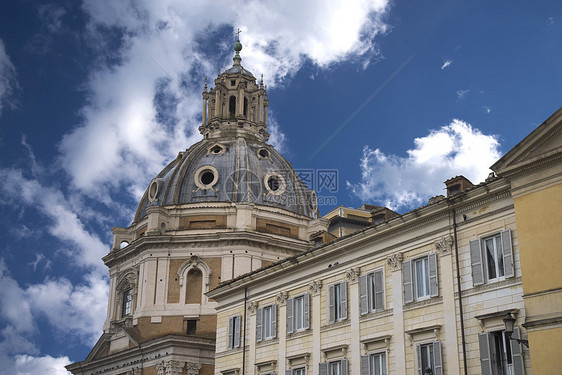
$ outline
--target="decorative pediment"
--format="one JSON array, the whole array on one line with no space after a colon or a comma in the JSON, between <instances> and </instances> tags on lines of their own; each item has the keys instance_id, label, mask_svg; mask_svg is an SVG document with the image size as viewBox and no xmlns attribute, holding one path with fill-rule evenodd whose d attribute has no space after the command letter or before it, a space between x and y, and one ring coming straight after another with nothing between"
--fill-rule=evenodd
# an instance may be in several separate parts
<instances>
[{"instance_id":1,"label":"decorative pediment","mask_svg":"<svg viewBox=\"0 0 562 375\"><path fill-rule=\"evenodd\" d=\"M490 168L499 176L508 176L529 170L533 170L540 166L562 158L562 107L544 122L507 153Z\"/></svg>"},{"instance_id":2,"label":"decorative pediment","mask_svg":"<svg viewBox=\"0 0 562 375\"><path fill-rule=\"evenodd\" d=\"M112 334L104 333L98 340L91 351L88 355L85 360L87 362L102 358L109 354L109 340Z\"/></svg>"}]
</instances>

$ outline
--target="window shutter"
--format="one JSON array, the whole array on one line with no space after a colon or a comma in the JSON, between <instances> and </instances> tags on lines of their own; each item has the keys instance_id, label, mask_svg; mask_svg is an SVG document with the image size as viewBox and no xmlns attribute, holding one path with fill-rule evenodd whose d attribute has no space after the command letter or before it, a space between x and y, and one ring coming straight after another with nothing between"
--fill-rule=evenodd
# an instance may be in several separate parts
<instances>
[{"instance_id":1,"label":"window shutter","mask_svg":"<svg viewBox=\"0 0 562 375\"><path fill-rule=\"evenodd\" d=\"M513 277L515 276L514 268L513 253L512 245L511 236L510 230L506 230L501 232L501 238L503 258L504 268L504 274L506 278Z\"/></svg>"},{"instance_id":2,"label":"window shutter","mask_svg":"<svg viewBox=\"0 0 562 375\"><path fill-rule=\"evenodd\" d=\"M522 344L514 340L511 340L511 349L512 359L513 365L514 375L524 375L525 373L523 359L523 355ZM512 334L512 338L520 339L520 327L515 326Z\"/></svg>"},{"instance_id":3,"label":"window shutter","mask_svg":"<svg viewBox=\"0 0 562 375\"><path fill-rule=\"evenodd\" d=\"M285 373L285 375L292 375L292 370L286 370Z\"/></svg>"},{"instance_id":4,"label":"window shutter","mask_svg":"<svg viewBox=\"0 0 562 375\"><path fill-rule=\"evenodd\" d=\"M234 333L233 330L233 321L234 317L229 317L228 324L228 349L230 349L232 348L233 338Z\"/></svg>"},{"instance_id":5,"label":"window shutter","mask_svg":"<svg viewBox=\"0 0 562 375\"><path fill-rule=\"evenodd\" d=\"M328 318L329 324L331 324L335 322L335 318L334 297L334 287L335 286L331 285L328 290Z\"/></svg>"},{"instance_id":6,"label":"window shutter","mask_svg":"<svg viewBox=\"0 0 562 375\"><path fill-rule=\"evenodd\" d=\"M262 341L263 330L262 326L263 314L263 308L259 308L257 309L256 318L256 339L257 343Z\"/></svg>"},{"instance_id":7,"label":"window shutter","mask_svg":"<svg viewBox=\"0 0 562 375\"><path fill-rule=\"evenodd\" d=\"M347 282L344 281L340 283L341 303L341 320L343 320L347 319Z\"/></svg>"},{"instance_id":8,"label":"window shutter","mask_svg":"<svg viewBox=\"0 0 562 375\"><path fill-rule=\"evenodd\" d=\"M442 358L440 341L434 341L433 344L434 366L434 370L433 375L442 375L443 373Z\"/></svg>"},{"instance_id":9,"label":"window shutter","mask_svg":"<svg viewBox=\"0 0 562 375\"><path fill-rule=\"evenodd\" d=\"M293 319L294 313L294 298L288 298L286 302L286 317L287 315L286 321L287 333L293 333L294 329Z\"/></svg>"},{"instance_id":10,"label":"window shutter","mask_svg":"<svg viewBox=\"0 0 562 375\"><path fill-rule=\"evenodd\" d=\"M238 316L234 317L235 330L234 335L234 347L238 348L239 346L240 348L240 331L241 317L240 315L236 315Z\"/></svg>"},{"instance_id":11,"label":"window shutter","mask_svg":"<svg viewBox=\"0 0 562 375\"><path fill-rule=\"evenodd\" d=\"M346 359L342 359L341 362L341 375L347 375L348 373L348 360Z\"/></svg>"},{"instance_id":12,"label":"window shutter","mask_svg":"<svg viewBox=\"0 0 562 375\"><path fill-rule=\"evenodd\" d=\"M493 375L492 368L492 364L490 338L489 333L482 333L478 335L480 354L481 367L482 375Z\"/></svg>"},{"instance_id":13,"label":"window shutter","mask_svg":"<svg viewBox=\"0 0 562 375\"><path fill-rule=\"evenodd\" d=\"M473 286L481 285L484 284L484 270L482 261L481 244L480 239L476 240L470 241L470 248L471 262L472 274Z\"/></svg>"},{"instance_id":14,"label":"window shutter","mask_svg":"<svg viewBox=\"0 0 562 375\"><path fill-rule=\"evenodd\" d=\"M404 303L409 303L413 302L413 287L412 276L411 261L406 261L402 263L403 285Z\"/></svg>"},{"instance_id":15,"label":"window shutter","mask_svg":"<svg viewBox=\"0 0 562 375\"><path fill-rule=\"evenodd\" d=\"M309 294L307 293L303 296L304 312L303 321L304 329L309 329L310 325L310 307Z\"/></svg>"},{"instance_id":16,"label":"window shutter","mask_svg":"<svg viewBox=\"0 0 562 375\"><path fill-rule=\"evenodd\" d=\"M417 365L418 369L418 375L423 375L422 366L421 348L421 345L417 344L419 345L416 345L417 357L418 361Z\"/></svg>"},{"instance_id":17,"label":"window shutter","mask_svg":"<svg viewBox=\"0 0 562 375\"><path fill-rule=\"evenodd\" d=\"M276 327L277 309L277 305L275 304L274 303L271 307L271 328L272 338L275 338L276 336Z\"/></svg>"},{"instance_id":18,"label":"window shutter","mask_svg":"<svg viewBox=\"0 0 562 375\"><path fill-rule=\"evenodd\" d=\"M360 303L360 315L364 315L368 313L369 309L368 302L368 294L367 279L367 275L362 275L364 276L360 276L359 281Z\"/></svg>"},{"instance_id":19,"label":"window shutter","mask_svg":"<svg viewBox=\"0 0 562 375\"><path fill-rule=\"evenodd\" d=\"M375 309L378 310L383 310L384 308L384 283L383 272L384 271L380 270L374 273L374 277L375 283L374 282L375 294Z\"/></svg>"},{"instance_id":20,"label":"window shutter","mask_svg":"<svg viewBox=\"0 0 562 375\"><path fill-rule=\"evenodd\" d=\"M428 255L429 270L430 292L430 297L434 297L438 296L438 276L437 261L437 257L436 253L433 253Z\"/></svg>"},{"instance_id":21,"label":"window shutter","mask_svg":"<svg viewBox=\"0 0 562 375\"><path fill-rule=\"evenodd\" d=\"M328 363L324 362L325 363L319 363L319 375L328 375Z\"/></svg>"},{"instance_id":22,"label":"window shutter","mask_svg":"<svg viewBox=\"0 0 562 375\"><path fill-rule=\"evenodd\" d=\"M365 356L361 356L361 364L360 375L370 375L369 366L369 356L367 355Z\"/></svg>"}]
</instances>

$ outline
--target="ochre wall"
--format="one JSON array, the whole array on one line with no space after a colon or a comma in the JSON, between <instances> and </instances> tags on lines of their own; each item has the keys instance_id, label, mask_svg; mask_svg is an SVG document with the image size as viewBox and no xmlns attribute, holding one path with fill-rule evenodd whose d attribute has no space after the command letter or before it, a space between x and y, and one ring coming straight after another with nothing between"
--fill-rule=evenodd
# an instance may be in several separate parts
<instances>
[{"instance_id":1,"label":"ochre wall","mask_svg":"<svg viewBox=\"0 0 562 375\"><path fill-rule=\"evenodd\" d=\"M161 323L151 323L149 317L139 318L138 320L137 329L139 330L143 340L147 340L168 334L176 334L185 335L187 327L186 324L186 320L181 316L164 317L164 316ZM214 338L216 330L216 315L200 315L197 322L196 335L199 336Z\"/></svg>"},{"instance_id":2,"label":"ochre wall","mask_svg":"<svg viewBox=\"0 0 562 375\"><path fill-rule=\"evenodd\" d=\"M536 192L514 199L519 243L520 259L521 263L524 293L528 294L562 287L562 273L559 268L562 263L562 220L562 184Z\"/></svg>"},{"instance_id":3,"label":"ochre wall","mask_svg":"<svg viewBox=\"0 0 562 375\"><path fill-rule=\"evenodd\" d=\"M561 327L538 331L529 332L528 336L530 344L530 350L531 366L534 374L547 375L560 375L562 372L562 357L560 354L560 349L562 346L562 327Z\"/></svg>"}]
</instances>

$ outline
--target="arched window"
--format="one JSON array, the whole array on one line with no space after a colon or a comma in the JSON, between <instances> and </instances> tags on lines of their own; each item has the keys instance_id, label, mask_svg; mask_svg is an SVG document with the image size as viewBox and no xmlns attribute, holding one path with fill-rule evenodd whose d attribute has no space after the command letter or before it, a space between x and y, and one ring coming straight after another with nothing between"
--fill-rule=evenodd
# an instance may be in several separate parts
<instances>
[{"instance_id":1,"label":"arched window","mask_svg":"<svg viewBox=\"0 0 562 375\"><path fill-rule=\"evenodd\" d=\"M131 315L132 311L132 289L127 289L127 290L123 292L122 305L121 317L123 318L129 315Z\"/></svg>"},{"instance_id":2,"label":"arched window","mask_svg":"<svg viewBox=\"0 0 562 375\"><path fill-rule=\"evenodd\" d=\"M202 295L202 286L203 282L202 273L199 269L193 268L188 271L185 281L187 286L186 291L185 304L200 304Z\"/></svg>"},{"instance_id":3,"label":"arched window","mask_svg":"<svg viewBox=\"0 0 562 375\"><path fill-rule=\"evenodd\" d=\"M118 278L115 291L116 297L116 302L113 316L116 319L120 319L133 315L135 307L138 283L138 270L134 269L125 270Z\"/></svg>"},{"instance_id":4,"label":"arched window","mask_svg":"<svg viewBox=\"0 0 562 375\"><path fill-rule=\"evenodd\" d=\"M203 294L209 291L209 287L211 272L210 267L197 256L193 255L190 259L185 262L179 267L178 272L180 287L180 304L207 304L208 298Z\"/></svg>"},{"instance_id":5,"label":"arched window","mask_svg":"<svg viewBox=\"0 0 562 375\"><path fill-rule=\"evenodd\" d=\"M229 101L229 115L231 119L235 118L236 112L236 97L234 96L230 96Z\"/></svg>"}]
</instances>

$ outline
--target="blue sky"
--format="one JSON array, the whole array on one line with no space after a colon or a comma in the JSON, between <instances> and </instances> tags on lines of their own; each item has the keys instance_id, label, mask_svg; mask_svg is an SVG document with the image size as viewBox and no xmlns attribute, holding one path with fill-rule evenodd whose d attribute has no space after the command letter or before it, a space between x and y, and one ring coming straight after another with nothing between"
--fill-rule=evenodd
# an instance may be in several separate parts
<instances>
[{"instance_id":1,"label":"blue sky","mask_svg":"<svg viewBox=\"0 0 562 375\"><path fill-rule=\"evenodd\" d=\"M561 106L562 67L562 4L555 1L332 1L243 2L239 1L59 1L7 0L0 4L0 224L0 372L13 374L66 373L62 365L84 359L100 334L106 312L108 273L100 258L109 251L112 226L129 226L140 197L150 181L175 155L197 141L204 76L214 79L218 68L230 67L235 28L242 28L242 64L257 76L263 73L268 88L271 141L298 170L337 170L337 191L318 191L319 197L333 197L338 205L358 207L363 203L386 205L402 213L426 203L429 197L443 193L443 181L460 173L479 183L489 174L488 167ZM323 205L324 214L334 206Z\"/></svg>"}]
</instances>

